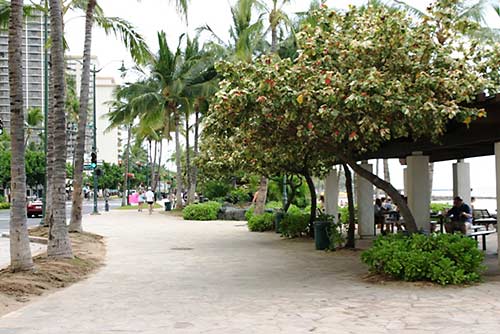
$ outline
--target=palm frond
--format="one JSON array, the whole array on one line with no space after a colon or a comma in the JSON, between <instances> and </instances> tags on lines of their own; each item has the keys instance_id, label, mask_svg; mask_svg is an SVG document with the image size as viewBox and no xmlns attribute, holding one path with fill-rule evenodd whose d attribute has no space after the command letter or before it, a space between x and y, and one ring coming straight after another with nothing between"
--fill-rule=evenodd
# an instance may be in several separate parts
<instances>
[{"instance_id":1,"label":"palm frond","mask_svg":"<svg viewBox=\"0 0 500 334\"><path fill-rule=\"evenodd\" d=\"M135 28L132 24L123 18L115 17L109 17L97 15L96 14L95 19L96 24L104 30L107 35L112 34L121 39L122 43L126 46L135 62L139 64L145 64L153 57L144 38Z\"/></svg>"}]
</instances>

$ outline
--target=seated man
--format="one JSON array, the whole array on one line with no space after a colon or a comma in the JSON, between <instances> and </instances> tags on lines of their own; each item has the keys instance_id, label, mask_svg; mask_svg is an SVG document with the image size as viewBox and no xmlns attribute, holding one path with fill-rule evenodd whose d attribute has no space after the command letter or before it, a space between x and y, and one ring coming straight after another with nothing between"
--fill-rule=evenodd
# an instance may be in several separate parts
<instances>
[{"instance_id":1,"label":"seated man","mask_svg":"<svg viewBox=\"0 0 500 334\"><path fill-rule=\"evenodd\" d=\"M454 231L459 231L465 235L467 230L466 223L472 223L472 213L470 207L464 203L462 198L457 196L453 201L453 207L446 213L446 217L451 218L451 221L445 224L446 232L449 233L454 233Z\"/></svg>"}]
</instances>

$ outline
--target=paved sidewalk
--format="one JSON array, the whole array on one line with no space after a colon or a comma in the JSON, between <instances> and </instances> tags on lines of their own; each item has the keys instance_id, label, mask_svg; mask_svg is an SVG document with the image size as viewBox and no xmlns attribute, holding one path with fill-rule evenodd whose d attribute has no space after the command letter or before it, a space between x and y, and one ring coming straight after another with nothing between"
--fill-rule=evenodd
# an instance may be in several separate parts
<instances>
[{"instance_id":1,"label":"paved sidewalk","mask_svg":"<svg viewBox=\"0 0 500 334\"><path fill-rule=\"evenodd\" d=\"M106 235L108 244L107 265L91 278L42 299L0 319L0 334L85 333L212 333L217 334L326 333L498 333L500 329L500 282L493 281L471 288L438 288L430 286L415 287L403 284L374 285L361 280L364 270L354 255L313 251L312 242L282 240L274 233L249 233L242 222L186 222L157 213L151 216L130 211L116 211L96 217L85 217L85 228Z\"/></svg>"}]
</instances>

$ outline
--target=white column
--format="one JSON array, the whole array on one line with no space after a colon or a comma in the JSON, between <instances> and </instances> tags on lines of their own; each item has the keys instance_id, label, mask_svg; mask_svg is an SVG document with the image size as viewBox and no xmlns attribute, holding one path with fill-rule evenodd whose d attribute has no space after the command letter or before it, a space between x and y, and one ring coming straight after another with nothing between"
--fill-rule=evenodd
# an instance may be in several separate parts
<instances>
[{"instance_id":1,"label":"white column","mask_svg":"<svg viewBox=\"0 0 500 334\"><path fill-rule=\"evenodd\" d=\"M419 230L429 231L430 219L430 200L429 161L429 157L427 156L419 155L414 153L414 155L407 157L407 173L408 195L408 205L414 217Z\"/></svg>"},{"instance_id":2,"label":"white column","mask_svg":"<svg viewBox=\"0 0 500 334\"><path fill-rule=\"evenodd\" d=\"M500 142L496 142L494 148L495 152L496 170L496 189L497 209L497 215L500 214ZM497 237L498 243L500 246L500 228L498 228L498 223L497 226L497 230L498 234ZM499 248L497 248L497 252L499 261L499 266L500 264L500 255Z\"/></svg>"},{"instance_id":3,"label":"white column","mask_svg":"<svg viewBox=\"0 0 500 334\"><path fill-rule=\"evenodd\" d=\"M453 195L454 197L458 196L462 197L465 203L469 205L471 204L471 197L470 174L470 164L462 161L464 160L460 160L453 164Z\"/></svg>"},{"instance_id":4,"label":"white column","mask_svg":"<svg viewBox=\"0 0 500 334\"><path fill-rule=\"evenodd\" d=\"M403 179L404 185L404 195L407 196L408 196L409 191L408 184L408 177L407 168L406 166L403 170L403 175L404 181Z\"/></svg>"},{"instance_id":5,"label":"white column","mask_svg":"<svg viewBox=\"0 0 500 334\"><path fill-rule=\"evenodd\" d=\"M373 238L374 234L374 202L373 198L374 190L373 185L368 181L363 178L358 176L357 179L357 194L358 216L358 233L361 238ZM366 161L361 164L361 167L373 173L373 164L368 164Z\"/></svg>"},{"instance_id":6,"label":"white column","mask_svg":"<svg viewBox=\"0 0 500 334\"><path fill-rule=\"evenodd\" d=\"M337 168L335 168L327 175L325 182L325 211L326 213L335 217L335 221L337 221L338 213L339 184L339 174Z\"/></svg>"}]
</instances>

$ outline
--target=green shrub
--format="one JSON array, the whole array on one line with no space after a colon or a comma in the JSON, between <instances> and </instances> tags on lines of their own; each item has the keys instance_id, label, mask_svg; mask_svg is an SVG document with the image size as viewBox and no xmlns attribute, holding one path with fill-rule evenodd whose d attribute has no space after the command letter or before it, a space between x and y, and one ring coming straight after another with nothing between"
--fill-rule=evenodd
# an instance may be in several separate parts
<instances>
[{"instance_id":1,"label":"green shrub","mask_svg":"<svg viewBox=\"0 0 500 334\"><path fill-rule=\"evenodd\" d=\"M419 234L415 234L411 236L393 235L377 238L371 248L362 253L361 260L369 266L370 271L390 276L396 279L408 281L431 281L444 285L469 283L479 281L481 273L484 269L482 263L485 254L477 248L476 240L459 235L441 234L427 236Z\"/></svg>"},{"instance_id":2,"label":"green shrub","mask_svg":"<svg viewBox=\"0 0 500 334\"><path fill-rule=\"evenodd\" d=\"M294 214L296 215L305 213L297 206L292 204L289 208L287 212L289 214Z\"/></svg>"},{"instance_id":3,"label":"green shrub","mask_svg":"<svg viewBox=\"0 0 500 334\"><path fill-rule=\"evenodd\" d=\"M211 200L215 200L216 198L220 198L225 199L225 198L228 193L230 189L230 185L226 183L218 181L209 181L202 185L201 190L204 196L209 199Z\"/></svg>"},{"instance_id":4,"label":"green shrub","mask_svg":"<svg viewBox=\"0 0 500 334\"><path fill-rule=\"evenodd\" d=\"M442 213L451 208L452 206L448 204L444 203L431 203L430 208L431 212L442 212Z\"/></svg>"},{"instance_id":5,"label":"green shrub","mask_svg":"<svg viewBox=\"0 0 500 334\"><path fill-rule=\"evenodd\" d=\"M239 187L241 188L232 188L227 197L227 200L231 203L235 204L240 203L249 202L251 199L250 195L247 189L243 188Z\"/></svg>"},{"instance_id":6,"label":"green shrub","mask_svg":"<svg viewBox=\"0 0 500 334\"><path fill-rule=\"evenodd\" d=\"M183 211L183 218L186 220L195 220L200 221L217 220L218 214L221 208L221 204L217 202L208 202L197 204L193 204L186 207Z\"/></svg>"},{"instance_id":7,"label":"green shrub","mask_svg":"<svg viewBox=\"0 0 500 334\"><path fill-rule=\"evenodd\" d=\"M340 215L340 222L343 224L348 224L349 222L349 210L347 204L346 206L338 208ZM355 219L357 219L356 215L357 213L357 206L355 206Z\"/></svg>"},{"instance_id":8,"label":"green shrub","mask_svg":"<svg viewBox=\"0 0 500 334\"><path fill-rule=\"evenodd\" d=\"M245 217L248 222L253 216L254 208L253 204L250 208L249 207L245 213Z\"/></svg>"},{"instance_id":9,"label":"green shrub","mask_svg":"<svg viewBox=\"0 0 500 334\"><path fill-rule=\"evenodd\" d=\"M305 214L299 209L296 206L295 209L291 207L288 211L284 216L283 220L280 223L280 229L283 236L291 238L298 237L307 232L309 224L309 220L310 216L309 214Z\"/></svg>"},{"instance_id":10,"label":"green shrub","mask_svg":"<svg viewBox=\"0 0 500 334\"><path fill-rule=\"evenodd\" d=\"M0 210L6 209L10 209L10 203L6 202L1 202L0 205Z\"/></svg>"},{"instance_id":11,"label":"green shrub","mask_svg":"<svg viewBox=\"0 0 500 334\"><path fill-rule=\"evenodd\" d=\"M267 208L265 209L274 209L272 210L278 209L282 209L283 207L283 206L282 202L276 201L271 201L267 203L265 207Z\"/></svg>"},{"instance_id":12,"label":"green shrub","mask_svg":"<svg viewBox=\"0 0 500 334\"><path fill-rule=\"evenodd\" d=\"M253 232L261 232L268 231L273 229L274 215L275 214L269 213L264 213L266 214L252 216L248 221L248 229Z\"/></svg>"}]
</instances>

